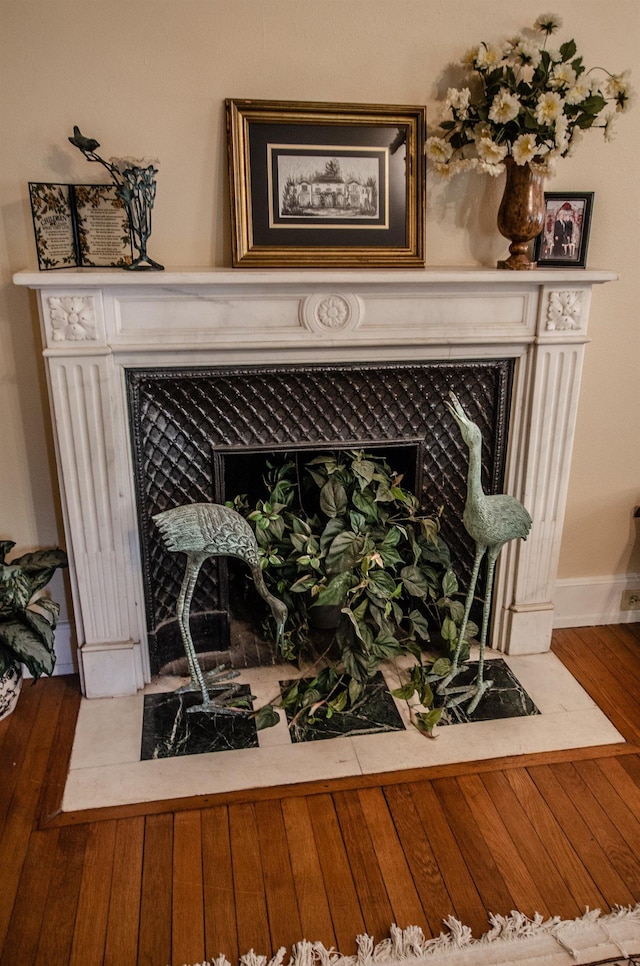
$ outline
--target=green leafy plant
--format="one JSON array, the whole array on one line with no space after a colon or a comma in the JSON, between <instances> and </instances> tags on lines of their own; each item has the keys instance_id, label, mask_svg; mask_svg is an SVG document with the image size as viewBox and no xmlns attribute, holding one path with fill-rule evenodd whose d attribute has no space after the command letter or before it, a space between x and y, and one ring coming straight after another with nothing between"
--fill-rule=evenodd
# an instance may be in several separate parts
<instances>
[{"instance_id":1,"label":"green leafy plant","mask_svg":"<svg viewBox=\"0 0 640 966\"><path fill-rule=\"evenodd\" d=\"M53 672L55 664L54 633L59 613L59 604L40 594L42 589L48 584L56 569L67 566L67 557L62 549L42 550L24 554L8 563L6 558L15 545L13 541L0 541L0 674L16 661L25 665L34 679Z\"/></svg>"},{"instance_id":2,"label":"green leafy plant","mask_svg":"<svg viewBox=\"0 0 640 966\"><path fill-rule=\"evenodd\" d=\"M259 545L263 572L270 589L285 602L290 613L281 652L287 661L312 664L311 680L286 692L281 703L295 714L330 715L358 705L365 685L383 661L410 654L419 662L426 646L444 645L447 659L464 609L456 597L458 586L447 547L440 535L439 514L422 514L417 497L406 488L384 458L357 450L325 453L307 462L301 471L297 461L269 463L265 479L267 496L252 509L241 496L233 504L253 525ZM336 623L331 633L313 631L314 620L328 610ZM258 726L268 726L278 720L270 705L258 715Z\"/></svg>"}]
</instances>

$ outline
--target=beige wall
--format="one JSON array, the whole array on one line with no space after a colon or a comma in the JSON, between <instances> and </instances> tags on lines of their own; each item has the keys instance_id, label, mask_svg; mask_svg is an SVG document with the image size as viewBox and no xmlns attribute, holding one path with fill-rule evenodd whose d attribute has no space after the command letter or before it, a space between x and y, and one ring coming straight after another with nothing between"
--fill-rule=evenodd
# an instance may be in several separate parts
<instances>
[{"instance_id":1,"label":"beige wall","mask_svg":"<svg viewBox=\"0 0 640 966\"><path fill-rule=\"evenodd\" d=\"M104 155L156 155L161 163L150 253L168 266L222 266L230 263L223 101L225 97L427 104L432 119L448 83L446 69L472 44L512 36L547 9L545 4L504 0L97 0L0 0L0 537L11 537L23 548L62 541L34 299L11 285L11 272L34 264L35 254L27 196L27 181L104 181L66 140L74 125L100 140ZM560 577L586 577L640 572L640 548L631 512L640 501L640 449L638 387L640 368L640 105L620 120L618 140L606 145L599 132L590 132L574 159L563 161L548 190L593 190L596 195L588 265L619 271L620 280L595 291L560 568ZM502 184L474 174L447 186L428 181L427 260L429 265L492 265L507 249L494 224ZM635 83L640 87L640 3L636 0L559 0L549 6L565 19L560 38L574 37L588 67L601 64L613 71L636 67Z\"/></svg>"}]
</instances>

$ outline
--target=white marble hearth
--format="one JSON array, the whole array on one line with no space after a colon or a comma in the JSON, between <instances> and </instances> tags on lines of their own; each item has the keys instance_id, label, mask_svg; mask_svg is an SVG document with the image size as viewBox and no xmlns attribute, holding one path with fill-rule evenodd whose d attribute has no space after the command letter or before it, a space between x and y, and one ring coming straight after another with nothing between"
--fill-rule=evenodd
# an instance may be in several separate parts
<instances>
[{"instance_id":1,"label":"white marble hearth","mask_svg":"<svg viewBox=\"0 0 640 966\"><path fill-rule=\"evenodd\" d=\"M503 658L541 714L489 721L455 724L437 728L435 741L422 736L410 725L403 731L292 743L284 719L274 728L258 732L259 747L140 761L144 694L170 690L184 682L180 679L158 678L137 695L82 701L62 808L65 812L201 795L211 795L330 779L368 776L411 769L539 752L564 750L624 742L621 735L552 653L512 656L492 653L490 659ZM247 669L239 679L249 684L259 706L275 697L283 667ZM398 685L392 668L384 673L391 688ZM395 702L405 723L409 721L404 701ZM292 677L290 668L285 668L284 677Z\"/></svg>"}]
</instances>

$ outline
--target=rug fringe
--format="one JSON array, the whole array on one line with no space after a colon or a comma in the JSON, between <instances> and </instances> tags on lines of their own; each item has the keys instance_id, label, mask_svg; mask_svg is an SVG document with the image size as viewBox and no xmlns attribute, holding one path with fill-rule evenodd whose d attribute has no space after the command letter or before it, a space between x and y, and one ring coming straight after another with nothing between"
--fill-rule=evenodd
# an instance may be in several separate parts
<instances>
[{"instance_id":1,"label":"rug fringe","mask_svg":"<svg viewBox=\"0 0 640 966\"><path fill-rule=\"evenodd\" d=\"M388 938L376 944L371 936L362 934L356 937L357 951L355 955L346 956L320 942L300 941L292 946L289 958L285 964L286 948L282 946L271 959L252 950L240 957L239 966L375 966L385 966L406 961L409 966L421 966L420 962L441 954L446 958L464 950L480 950L499 944L513 945L543 938L552 939L556 949L562 949L576 960L581 956L578 941L586 926L598 931L600 938L595 945L601 945L603 941L615 947L625 959L632 954L624 943L630 937L619 934L621 924L640 928L640 903L635 906L618 906L604 916L599 909L585 911L584 915L573 920L563 920L557 916L546 919L537 913L531 918L518 911L512 911L508 916L490 915L489 920L490 929L478 939L474 938L470 928L451 916L443 921L447 931L427 940L421 928L416 926L401 928L393 924ZM192 964L192 966L232 966L227 958L221 954L214 959Z\"/></svg>"}]
</instances>

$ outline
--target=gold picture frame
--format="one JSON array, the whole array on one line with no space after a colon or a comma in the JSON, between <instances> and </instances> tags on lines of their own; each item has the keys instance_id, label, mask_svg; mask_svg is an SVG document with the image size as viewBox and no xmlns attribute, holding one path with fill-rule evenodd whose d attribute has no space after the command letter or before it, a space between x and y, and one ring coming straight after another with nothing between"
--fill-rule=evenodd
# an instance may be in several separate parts
<instances>
[{"instance_id":1,"label":"gold picture frame","mask_svg":"<svg viewBox=\"0 0 640 966\"><path fill-rule=\"evenodd\" d=\"M233 267L424 267L425 157L426 110L423 106L365 105L227 99L226 110L232 233Z\"/></svg>"}]
</instances>

